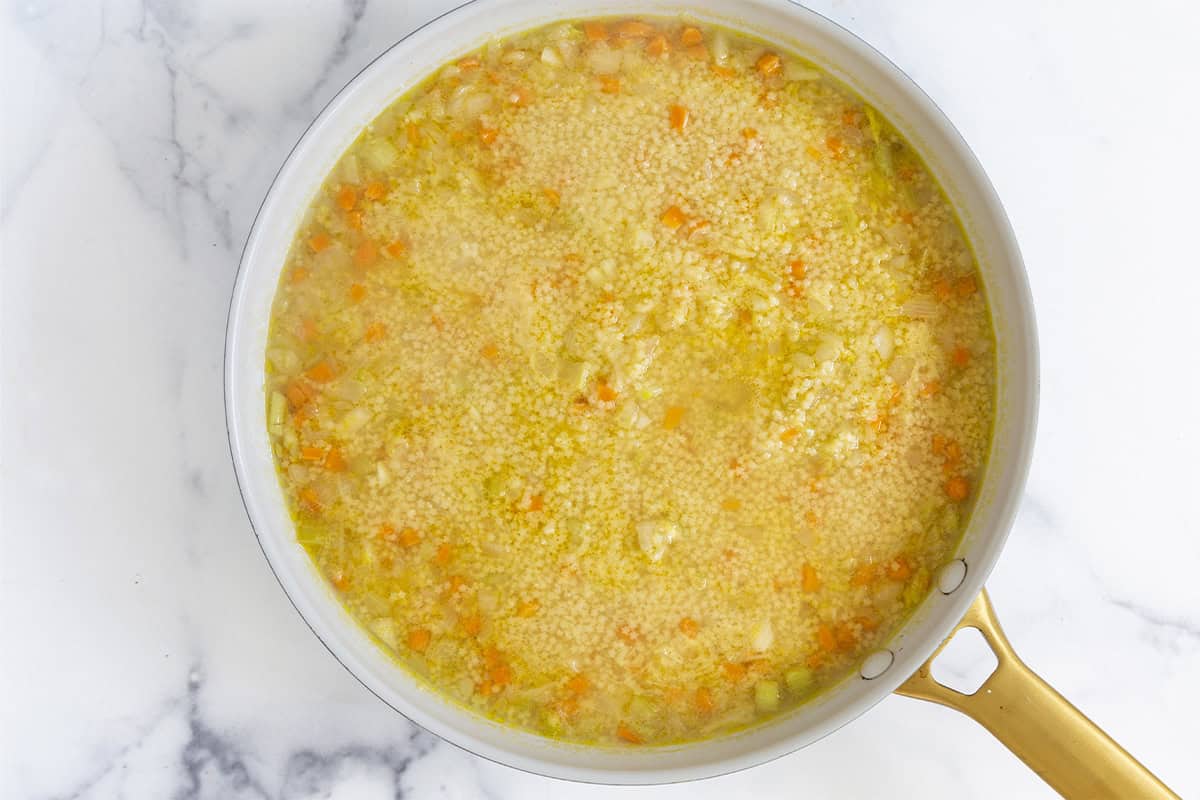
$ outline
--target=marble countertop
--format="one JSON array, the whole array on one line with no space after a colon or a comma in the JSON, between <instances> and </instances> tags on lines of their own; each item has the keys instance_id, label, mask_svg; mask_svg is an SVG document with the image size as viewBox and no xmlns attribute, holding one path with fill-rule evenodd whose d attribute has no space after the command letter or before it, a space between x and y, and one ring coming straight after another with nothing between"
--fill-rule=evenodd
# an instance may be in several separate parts
<instances>
[{"instance_id":1,"label":"marble countertop","mask_svg":"<svg viewBox=\"0 0 1200 800\"><path fill-rule=\"evenodd\" d=\"M2 69L0 504L0 795L9 798L585 798L629 794L697 798L1052 797L1051 791L982 729L948 709L893 696L837 734L768 766L694 785L632 790L563 784L478 760L414 727L375 699L331 658L290 607L257 547L238 496L225 439L221 376L226 311L242 242L272 176L308 121L345 82L391 42L448 5L444 0L309 2L222 0L15 0L0 9ZM811 5L866 39L913 76L961 128L1005 201L1028 264L1040 324L1044 372L1040 433L1022 513L988 586L1011 639L1027 661L1183 796L1200 797L1195 747L1200 729L1200 555L1198 383L1197 113L1192 83L1200 71L1200 6L1186 2L1092 3L819 0Z\"/></svg>"}]
</instances>

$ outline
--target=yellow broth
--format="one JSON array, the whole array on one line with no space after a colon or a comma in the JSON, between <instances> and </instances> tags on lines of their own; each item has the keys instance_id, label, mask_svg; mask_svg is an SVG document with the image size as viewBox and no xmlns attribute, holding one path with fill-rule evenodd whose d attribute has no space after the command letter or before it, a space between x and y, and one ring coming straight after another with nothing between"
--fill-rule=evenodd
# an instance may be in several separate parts
<instances>
[{"instance_id":1,"label":"yellow broth","mask_svg":"<svg viewBox=\"0 0 1200 800\"><path fill-rule=\"evenodd\" d=\"M561 23L495 42L440 71L380 115L347 150L314 200L282 270L267 349L268 422L281 483L293 511L299 541L351 612L403 666L451 700L510 725L575 742L632 746L707 738L784 712L838 680L894 633L955 549L985 460L993 415L994 343L982 285L954 214L921 160L878 113L812 64L729 31L671 19Z\"/></svg>"}]
</instances>

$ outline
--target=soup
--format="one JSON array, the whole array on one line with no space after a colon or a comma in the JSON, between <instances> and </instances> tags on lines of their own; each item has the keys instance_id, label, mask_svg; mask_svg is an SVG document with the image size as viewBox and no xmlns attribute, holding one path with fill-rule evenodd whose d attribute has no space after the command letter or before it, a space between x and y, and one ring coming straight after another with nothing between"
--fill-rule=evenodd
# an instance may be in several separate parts
<instances>
[{"instance_id":1,"label":"soup","mask_svg":"<svg viewBox=\"0 0 1200 800\"><path fill-rule=\"evenodd\" d=\"M718 735L782 714L850 674L866 653L884 644L923 597L960 538L989 447L995 377L992 328L976 265L951 208L916 153L875 110L810 63L750 38L680 20L626 19L562 23L497 41L443 68L383 112L346 151L311 204L285 264L273 309L266 364L267 418L282 487L294 515L297 537L347 609L401 665L443 696L503 723L562 740L612 746L666 744Z\"/></svg>"}]
</instances>

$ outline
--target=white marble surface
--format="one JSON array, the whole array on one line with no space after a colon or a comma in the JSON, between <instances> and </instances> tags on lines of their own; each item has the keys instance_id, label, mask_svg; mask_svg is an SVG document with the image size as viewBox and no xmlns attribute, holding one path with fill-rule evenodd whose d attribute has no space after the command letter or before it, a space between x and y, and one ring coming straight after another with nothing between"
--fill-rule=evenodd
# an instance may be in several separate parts
<instances>
[{"instance_id":1,"label":"white marble surface","mask_svg":"<svg viewBox=\"0 0 1200 800\"><path fill-rule=\"evenodd\" d=\"M601 797L619 790L556 783L475 759L413 727L373 698L324 651L281 594L250 532L230 468L223 422L221 364L226 309L242 242L271 177L306 124L346 80L391 42L444 6L446 0L309 2L222 0L19 0L2 6L2 321L0 623L0 797L33 798ZM989 586L1010 637L1029 662L1185 797L1199 797L1200 557L1198 383L1197 102L1199 10L1193 2L1000 2L823 0L812 5L876 45L927 89L971 142L1007 205L1028 262L1041 328L1045 379L1039 442L1023 510ZM948 710L894 696L836 735L768 766L705 783L624 793L702 798L1050 797L1052 793L984 731Z\"/></svg>"}]
</instances>

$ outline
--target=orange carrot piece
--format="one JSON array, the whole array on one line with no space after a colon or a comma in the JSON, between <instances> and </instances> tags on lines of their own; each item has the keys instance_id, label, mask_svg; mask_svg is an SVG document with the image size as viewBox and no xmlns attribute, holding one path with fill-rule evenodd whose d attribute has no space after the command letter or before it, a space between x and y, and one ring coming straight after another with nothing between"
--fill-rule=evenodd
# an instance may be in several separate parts
<instances>
[{"instance_id":1,"label":"orange carrot piece","mask_svg":"<svg viewBox=\"0 0 1200 800\"><path fill-rule=\"evenodd\" d=\"M381 341L386 336L386 327L383 323L375 322L368 325L364 334L364 340L369 343Z\"/></svg>"},{"instance_id":2,"label":"orange carrot piece","mask_svg":"<svg viewBox=\"0 0 1200 800\"><path fill-rule=\"evenodd\" d=\"M586 39L590 42L596 42L605 41L608 37L608 32L605 24L597 22L588 22L583 24L583 27Z\"/></svg>"},{"instance_id":3,"label":"orange carrot piece","mask_svg":"<svg viewBox=\"0 0 1200 800\"><path fill-rule=\"evenodd\" d=\"M322 360L309 369L305 374L309 379L319 383L325 383L330 381L336 376L332 367L327 361Z\"/></svg>"},{"instance_id":4,"label":"orange carrot piece","mask_svg":"<svg viewBox=\"0 0 1200 800\"><path fill-rule=\"evenodd\" d=\"M597 384L597 398L602 402L610 402L615 401L620 394L608 384L607 381L602 379Z\"/></svg>"},{"instance_id":5,"label":"orange carrot piece","mask_svg":"<svg viewBox=\"0 0 1200 800\"><path fill-rule=\"evenodd\" d=\"M672 430L678 427L681 422L685 412L684 408L680 406L671 406L666 409L664 417L663 426L666 430Z\"/></svg>"},{"instance_id":6,"label":"orange carrot piece","mask_svg":"<svg viewBox=\"0 0 1200 800\"><path fill-rule=\"evenodd\" d=\"M543 193L549 202L556 207L560 205L561 199L560 194L552 188L548 187L543 187Z\"/></svg>"},{"instance_id":7,"label":"orange carrot piece","mask_svg":"<svg viewBox=\"0 0 1200 800\"><path fill-rule=\"evenodd\" d=\"M366 295L366 290L364 286L356 283L351 285L348 292L351 302L358 303L364 299Z\"/></svg>"},{"instance_id":8,"label":"orange carrot piece","mask_svg":"<svg viewBox=\"0 0 1200 800\"><path fill-rule=\"evenodd\" d=\"M850 582L852 586L868 586L874 581L876 574L875 568L871 565L867 564L863 564L858 567L852 577Z\"/></svg>"},{"instance_id":9,"label":"orange carrot piece","mask_svg":"<svg viewBox=\"0 0 1200 800\"><path fill-rule=\"evenodd\" d=\"M325 457L323 464L326 469L331 472L341 472L345 471L347 464L340 449L336 446L330 448Z\"/></svg>"},{"instance_id":10,"label":"orange carrot piece","mask_svg":"<svg viewBox=\"0 0 1200 800\"><path fill-rule=\"evenodd\" d=\"M756 71L762 76L767 77L774 75L780 71L782 66L781 60L779 56L772 52L766 52L756 62L755 67Z\"/></svg>"},{"instance_id":11,"label":"orange carrot piece","mask_svg":"<svg viewBox=\"0 0 1200 800\"><path fill-rule=\"evenodd\" d=\"M309 461L320 461L325 457L325 452L322 448L308 445L303 445L300 449L300 455L302 460Z\"/></svg>"},{"instance_id":12,"label":"orange carrot piece","mask_svg":"<svg viewBox=\"0 0 1200 800\"><path fill-rule=\"evenodd\" d=\"M940 300L945 301L950 299L954 293L952 284L948 279L944 278L937 279L933 286L933 290L936 297Z\"/></svg>"},{"instance_id":13,"label":"orange carrot piece","mask_svg":"<svg viewBox=\"0 0 1200 800\"><path fill-rule=\"evenodd\" d=\"M889 579L895 581L900 581L905 580L911 576L913 572L911 563L907 557L903 556L898 556L886 565L886 574Z\"/></svg>"},{"instance_id":14,"label":"orange carrot piece","mask_svg":"<svg viewBox=\"0 0 1200 800\"><path fill-rule=\"evenodd\" d=\"M312 487L306 486L299 491L298 495L302 505L305 509L312 513L319 513L322 509L322 504L316 492Z\"/></svg>"},{"instance_id":15,"label":"orange carrot piece","mask_svg":"<svg viewBox=\"0 0 1200 800\"><path fill-rule=\"evenodd\" d=\"M354 255L354 263L360 267L368 267L372 265L377 261L378 255L378 248L374 242L366 240L356 248Z\"/></svg>"},{"instance_id":16,"label":"orange carrot piece","mask_svg":"<svg viewBox=\"0 0 1200 800\"><path fill-rule=\"evenodd\" d=\"M959 297L968 297L974 294L977 290L977 285L974 276L968 275L959 278L955 283L955 289Z\"/></svg>"},{"instance_id":17,"label":"orange carrot piece","mask_svg":"<svg viewBox=\"0 0 1200 800\"><path fill-rule=\"evenodd\" d=\"M706 61L709 56L709 52L706 46L702 44L697 45L686 48L685 52L692 59L700 61Z\"/></svg>"},{"instance_id":18,"label":"orange carrot piece","mask_svg":"<svg viewBox=\"0 0 1200 800\"><path fill-rule=\"evenodd\" d=\"M577 696L582 695L588 691L591 685L589 679L581 673L575 673L566 683L566 689L573 695Z\"/></svg>"},{"instance_id":19,"label":"orange carrot piece","mask_svg":"<svg viewBox=\"0 0 1200 800\"><path fill-rule=\"evenodd\" d=\"M680 36L680 44L685 47L690 47L698 45L702 43L704 38L702 32L696 27L689 26L683 29Z\"/></svg>"},{"instance_id":20,"label":"orange carrot piece","mask_svg":"<svg viewBox=\"0 0 1200 800\"><path fill-rule=\"evenodd\" d=\"M643 743L642 737L634 730L623 722L618 724L616 732L617 737L630 744L639 745Z\"/></svg>"},{"instance_id":21,"label":"orange carrot piece","mask_svg":"<svg viewBox=\"0 0 1200 800\"><path fill-rule=\"evenodd\" d=\"M706 687L700 687L696 689L694 697L694 704L697 711L702 714L709 714L714 710L715 704L711 690Z\"/></svg>"},{"instance_id":22,"label":"orange carrot piece","mask_svg":"<svg viewBox=\"0 0 1200 800\"><path fill-rule=\"evenodd\" d=\"M406 127L406 138L411 145L415 147L421 144L422 139L419 126L415 123L409 123Z\"/></svg>"},{"instance_id":23,"label":"orange carrot piece","mask_svg":"<svg viewBox=\"0 0 1200 800\"><path fill-rule=\"evenodd\" d=\"M535 494L530 497L527 511L532 512L542 511L544 507L544 500L542 494Z\"/></svg>"},{"instance_id":24,"label":"orange carrot piece","mask_svg":"<svg viewBox=\"0 0 1200 800\"><path fill-rule=\"evenodd\" d=\"M792 442L799 434L799 429L793 427L785 430L780 434L781 441L785 444Z\"/></svg>"},{"instance_id":25,"label":"orange carrot piece","mask_svg":"<svg viewBox=\"0 0 1200 800\"><path fill-rule=\"evenodd\" d=\"M832 628L823 623L818 626L818 644L821 650L825 652L834 652L837 648L837 642L835 634Z\"/></svg>"},{"instance_id":26,"label":"orange carrot piece","mask_svg":"<svg viewBox=\"0 0 1200 800\"><path fill-rule=\"evenodd\" d=\"M800 280L804 279L806 275L806 267L802 259L794 259L789 264L789 268L790 274L793 279Z\"/></svg>"},{"instance_id":27,"label":"orange carrot piece","mask_svg":"<svg viewBox=\"0 0 1200 800\"><path fill-rule=\"evenodd\" d=\"M725 676L730 682L735 682L743 680L747 674L747 669L744 664L736 662L727 662L722 665L722 670Z\"/></svg>"},{"instance_id":28,"label":"orange carrot piece","mask_svg":"<svg viewBox=\"0 0 1200 800\"><path fill-rule=\"evenodd\" d=\"M364 188L364 197L370 200L376 201L382 199L386 193L386 187L381 182L371 182Z\"/></svg>"},{"instance_id":29,"label":"orange carrot piece","mask_svg":"<svg viewBox=\"0 0 1200 800\"><path fill-rule=\"evenodd\" d=\"M959 367L966 367L969 363L971 359L971 353L969 349L963 346L957 346L952 353L952 360L955 365Z\"/></svg>"},{"instance_id":30,"label":"orange carrot piece","mask_svg":"<svg viewBox=\"0 0 1200 800\"><path fill-rule=\"evenodd\" d=\"M719 77L728 79L735 76L736 72L733 68L716 64L712 64L710 67L711 72Z\"/></svg>"},{"instance_id":31,"label":"orange carrot piece","mask_svg":"<svg viewBox=\"0 0 1200 800\"><path fill-rule=\"evenodd\" d=\"M499 360L499 351L497 346L493 343L488 343L481 348L480 353L487 361L496 362Z\"/></svg>"},{"instance_id":32,"label":"orange carrot piece","mask_svg":"<svg viewBox=\"0 0 1200 800\"><path fill-rule=\"evenodd\" d=\"M960 502L966 499L970 492L970 485L967 479L961 476L956 476L947 481L944 488L947 495L952 501Z\"/></svg>"},{"instance_id":33,"label":"orange carrot piece","mask_svg":"<svg viewBox=\"0 0 1200 800\"><path fill-rule=\"evenodd\" d=\"M334 586L340 591L344 591L350 585L350 578L340 569L333 572L330 579Z\"/></svg>"},{"instance_id":34,"label":"orange carrot piece","mask_svg":"<svg viewBox=\"0 0 1200 800\"><path fill-rule=\"evenodd\" d=\"M407 637L407 644L409 648L417 652L423 653L428 647L431 642L432 636L430 629L421 628L409 630Z\"/></svg>"},{"instance_id":35,"label":"orange carrot piece","mask_svg":"<svg viewBox=\"0 0 1200 800\"><path fill-rule=\"evenodd\" d=\"M399 543L406 548L410 548L416 546L420 541L420 535L418 531L411 527L406 527L399 532Z\"/></svg>"},{"instance_id":36,"label":"orange carrot piece","mask_svg":"<svg viewBox=\"0 0 1200 800\"><path fill-rule=\"evenodd\" d=\"M600 75L598 78L602 92L608 94L619 94L621 89L621 84L620 79L614 76L606 75Z\"/></svg>"},{"instance_id":37,"label":"orange carrot piece","mask_svg":"<svg viewBox=\"0 0 1200 800\"><path fill-rule=\"evenodd\" d=\"M645 52L648 56L657 58L666 54L670 49L669 43L665 36L660 34L651 38L647 43Z\"/></svg>"},{"instance_id":38,"label":"orange carrot piece","mask_svg":"<svg viewBox=\"0 0 1200 800\"><path fill-rule=\"evenodd\" d=\"M332 243L331 237L326 233L322 232L309 237L308 244L311 250L315 253L321 252L329 247Z\"/></svg>"},{"instance_id":39,"label":"orange carrot piece","mask_svg":"<svg viewBox=\"0 0 1200 800\"><path fill-rule=\"evenodd\" d=\"M678 206L673 205L666 209L659 219L662 223L673 230L677 229L686 221L687 217Z\"/></svg>"},{"instance_id":40,"label":"orange carrot piece","mask_svg":"<svg viewBox=\"0 0 1200 800\"><path fill-rule=\"evenodd\" d=\"M471 613L460 618L460 624L465 633L472 637L478 636L482 629L482 619L478 613Z\"/></svg>"},{"instance_id":41,"label":"orange carrot piece","mask_svg":"<svg viewBox=\"0 0 1200 800\"><path fill-rule=\"evenodd\" d=\"M690 119L690 113L688 109L681 105L671 105L669 109L669 122L672 129L682 133L689 123Z\"/></svg>"},{"instance_id":42,"label":"orange carrot piece","mask_svg":"<svg viewBox=\"0 0 1200 800\"><path fill-rule=\"evenodd\" d=\"M357 202L357 194L353 186L346 185L342 185L337 192L335 198L337 205L345 211L349 211L353 210Z\"/></svg>"},{"instance_id":43,"label":"orange carrot piece","mask_svg":"<svg viewBox=\"0 0 1200 800\"><path fill-rule=\"evenodd\" d=\"M699 624L693 619L689 617L683 617L678 624L680 632L692 639L698 634L699 628Z\"/></svg>"},{"instance_id":44,"label":"orange carrot piece","mask_svg":"<svg viewBox=\"0 0 1200 800\"><path fill-rule=\"evenodd\" d=\"M804 592L810 594L819 591L822 584L816 569L806 562L801 569L801 587Z\"/></svg>"},{"instance_id":45,"label":"orange carrot piece","mask_svg":"<svg viewBox=\"0 0 1200 800\"><path fill-rule=\"evenodd\" d=\"M519 601L517 605L516 611L517 617L528 618L536 615L540 608L540 601L535 598L527 601Z\"/></svg>"},{"instance_id":46,"label":"orange carrot piece","mask_svg":"<svg viewBox=\"0 0 1200 800\"><path fill-rule=\"evenodd\" d=\"M489 145L495 142L499 130L482 126L481 125L479 136L481 143L485 145Z\"/></svg>"},{"instance_id":47,"label":"orange carrot piece","mask_svg":"<svg viewBox=\"0 0 1200 800\"><path fill-rule=\"evenodd\" d=\"M402 257L407 250L407 244L402 240L395 240L385 246L384 250L389 257L393 259L398 259Z\"/></svg>"},{"instance_id":48,"label":"orange carrot piece","mask_svg":"<svg viewBox=\"0 0 1200 800\"><path fill-rule=\"evenodd\" d=\"M844 155L845 149L845 142L839 137L831 135L825 138L825 144L833 158L839 159Z\"/></svg>"},{"instance_id":49,"label":"orange carrot piece","mask_svg":"<svg viewBox=\"0 0 1200 800\"><path fill-rule=\"evenodd\" d=\"M290 278L291 284L296 285L302 283L310 276L310 272L307 268L301 267L297 267L292 272Z\"/></svg>"},{"instance_id":50,"label":"orange carrot piece","mask_svg":"<svg viewBox=\"0 0 1200 800\"><path fill-rule=\"evenodd\" d=\"M935 379L923 384L919 392L920 396L925 398L932 397L940 393L941 389L941 382Z\"/></svg>"},{"instance_id":51,"label":"orange carrot piece","mask_svg":"<svg viewBox=\"0 0 1200 800\"><path fill-rule=\"evenodd\" d=\"M470 71L479 67L481 62L479 58L475 56L468 56L458 61L457 66L464 71Z\"/></svg>"},{"instance_id":52,"label":"orange carrot piece","mask_svg":"<svg viewBox=\"0 0 1200 800\"><path fill-rule=\"evenodd\" d=\"M363 227L363 217L362 212L358 210L354 210L346 213L346 223L349 228L356 231L361 231Z\"/></svg>"},{"instance_id":53,"label":"orange carrot piece","mask_svg":"<svg viewBox=\"0 0 1200 800\"><path fill-rule=\"evenodd\" d=\"M434 561L438 566L445 566L452 560L453 554L452 547L447 543L443 543L438 546L435 554Z\"/></svg>"},{"instance_id":54,"label":"orange carrot piece","mask_svg":"<svg viewBox=\"0 0 1200 800\"><path fill-rule=\"evenodd\" d=\"M509 96L510 103L519 107L527 107L533 102L533 93L526 87L519 85L512 87Z\"/></svg>"},{"instance_id":55,"label":"orange carrot piece","mask_svg":"<svg viewBox=\"0 0 1200 800\"><path fill-rule=\"evenodd\" d=\"M721 502L721 508L726 511L738 511L741 509L742 505L741 501L736 498L727 498Z\"/></svg>"}]
</instances>

